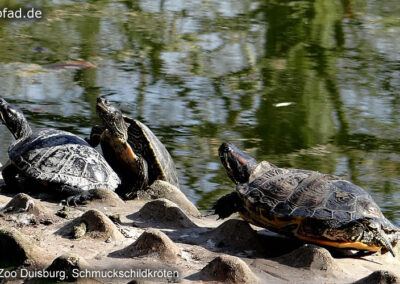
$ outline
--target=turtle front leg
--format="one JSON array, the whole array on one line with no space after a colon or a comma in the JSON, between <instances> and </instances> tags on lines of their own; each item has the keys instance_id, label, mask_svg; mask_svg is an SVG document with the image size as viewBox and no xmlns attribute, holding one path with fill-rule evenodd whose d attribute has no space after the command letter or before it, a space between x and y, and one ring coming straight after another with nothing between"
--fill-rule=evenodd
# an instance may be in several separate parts
<instances>
[{"instance_id":1,"label":"turtle front leg","mask_svg":"<svg viewBox=\"0 0 400 284\"><path fill-rule=\"evenodd\" d=\"M82 204L84 204L86 200L87 201L92 200L94 197L89 191L85 190L83 190L80 188L68 185L61 185L58 189L63 195L67 196L66 201L66 205L68 206L72 205L76 206Z\"/></svg>"},{"instance_id":2,"label":"turtle front leg","mask_svg":"<svg viewBox=\"0 0 400 284\"><path fill-rule=\"evenodd\" d=\"M23 191L22 184L18 181L17 177L19 173L19 170L9 161L8 161L2 170L2 174L4 181L6 185L5 189L14 192L19 192Z\"/></svg>"},{"instance_id":3,"label":"turtle front leg","mask_svg":"<svg viewBox=\"0 0 400 284\"><path fill-rule=\"evenodd\" d=\"M117 188L116 192L125 199L133 199L137 197L139 191L145 191L148 186L148 165L145 159L141 156L137 156L135 161L135 165L137 168L137 174L133 179L130 174L126 179L126 184L123 177L122 182L119 188Z\"/></svg>"},{"instance_id":4,"label":"turtle front leg","mask_svg":"<svg viewBox=\"0 0 400 284\"><path fill-rule=\"evenodd\" d=\"M237 191L233 192L223 196L216 201L212 208L213 211L214 209L214 215L218 215L218 219L223 219L228 217L233 214L233 213L242 211L242 203L243 203L239 196L237 192L235 192Z\"/></svg>"},{"instance_id":5,"label":"turtle front leg","mask_svg":"<svg viewBox=\"0 0 400 284\"><path fill-rule=\"evenodd\" d=\"M92 147L97 147L95 146L99 145L101 138L101 134L105 131L106 127L97 125L93 126L90 134L90 138L85 138L85 141L89 143Z\"/></svg>"},{"instance_id":6,"label":"turtle front leg","mask_svg":"<svg viewBox=\"0 0 400 284\"><path fill-rule=\"evenodd\" d=\"M147 161L142 157L138 155L137 160L138 172L137 181L135 184L135 188L138 190L144 190L147 188L149 180L148 167Z\"/></svg>"}]
</instances>

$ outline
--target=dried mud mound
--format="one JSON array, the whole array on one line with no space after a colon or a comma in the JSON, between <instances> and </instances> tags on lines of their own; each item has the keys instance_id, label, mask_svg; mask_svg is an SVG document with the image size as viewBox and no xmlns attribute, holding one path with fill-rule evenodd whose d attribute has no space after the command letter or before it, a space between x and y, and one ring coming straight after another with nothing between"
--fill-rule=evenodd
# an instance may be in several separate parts
<instances>
[{"instance_id":1,"label":"dried mud mound","mask_svg":"<svg viewBox=\"0 0 400 284\"><path fill-rule=\"evenodd\" d=\"M36 201L28 195L23 193L20 193L16 195L1 209L2 212L11 213L17 213L24 212L31 213L37 215L43 213L44 211L43 207L40 205L39 201Z\"/></svg>"},{"instance_id":2,"label":"dried mud mound","mask_svg":"<svg viewBox=\"0 0 400 284\"><path fill-rule=\"evenodd\" d=\"M138 198L145 200L151 200L164 198L169 200L178 205L185 213L195 217L199 217L201 215L197 208L196 208L178 188L171 184L167 182L161 180L157 180L147 189L139 193Z\"/></svg>"},{"instance_id":3,"label":"dried mud mound","mask_svg":"<svg viewBox=\"0 0 400 284\"><path fill-rule=\"evenodd\" d=\"M358 281L354 282L354 284L398 284L400 283L400 279L398 275L396 275L391 272L387 271L380 270L372 273L364 278L363 278Z\"/></svg>"},{"instance_id":4,"label":"dried mud mound","mask_svg":"<svg viewBox=\"0 0 400 284\"><path fill-rule=\"evenodd\" d=\"M0 229L0 262L7 263L14 266L25 265L33 267L37 267L41 265L46 258L45 256L45 252L38 247L27 237L18 232L16 229Z\"/></svg>"},{"instance_id":5,"label":"dried mud mound","mask_svg":"<svg viewBox=\"0 0 400 284\"><path fill-rule=\"evenodd\" d=\"M165 228L169 227L174 228L184 228L197 227L180 208L174 203L166 199L157 199L159 200L150 201L145 204L137 213L131 216L134 220L139 218L145 221L152 221L153 223L157 223L159 227L163 227Z\"/></svg>"},{"instance_id":6,"label":"dried mud mound","mask_svg":"<svg viewBox=\"0 0 400 284\"><path fill-rule=\"evenodd\" d=\"M258 235L256 231L252 229L248 223L244 221L235 219L231 219L226 221L216 228L210 231L206 232L200 234L200 238L203 242L207 242L210 244L214 244L216 248L224 249L225 248L233 248L237 250L255 250L261 248L260 240Z\"/></svg>"},{"instance_id":7,"label":"dried mud mound","mask_svg":"<svg viewBox=\"0 0 400 284\"><path fill-rule=\"evenodd\" d=\"M57 234L62 235L65 237L71 237L75 239L79 239L83 237L89 237L95 239L104 241L109 240L116 241L125 239L123 235L122 235L114 224L105 214L98 210L94 209L86 211L82 216L75 219L57 231Z\"/></svg>"},{"instance_id":8,"label":"dried mud mound","mask_svg":"<svg viewBox=\"0 0 400 284\"><path fill-rule=\"evenodd\" d=\"M236 257L225 255L221 255L223 256L219 256L213 260L202 269L199 276L201 280L206 281L217 281L227 283L258 283L258 279L249 268L246 263L242 260Z\"/></svg>"},{"instance_id":9,"label":"dried mud mound","mask_svg":"<svg viewBox=\"0 0 400 284\"><path fill-rule=\"evenodd\" d=\"M35 199L28 195L24 193L19 193L13 197L5 206L1 207L0 212L3 216L7 216L9 221L13 221L19 224L32 225L41 223L47 225L51 224L57 221L57 217L52 214L46 207L42 205L41 201Z\"/></svg>"},{"instance_id":10,"label":"dried mud mound","mask_svg":"<svg viewBox=\"0 0 400 284\"><path fill-rule=\"evenodd\" d=\"M57 278L53 280L73 282L77 280L78 279L74 277L74 272L73 274L74 269L81 270L88 269L89 267L88 263L81 257L77 255L73 254L65 254L56 258L46 270L49 271L56 272L61 271L65 272L65 275L66 279Z\"/></svg>"},{"instance_id":11,"label":"dried mud mound","mask_svg":"<svg viewBox=\"0 0 400 284\"><path fill-rule=\"evenodd\" d=\"M104 204L108 206L114 206L112 207L120 206L124 204L124 201L114 192L108 189L100 188L96 188L98 189L93 189L89 191L94 199L90 201L91 206L92 205L100 204Z\"/></svg>"},{"instance_id":12,"label":"dried mud mound","mask_svg":"<svg viewBox=\"0 0 400 284\"><path fill-rule=\"evenodd\" d=\"M295 249L304 244L296 240L290 239L264 230L256 231L245 221L236 219L229 219L216 228L199 234L198 240L191 241L204 243L207 248L222 252L226 251L226 250L240 254L241 256L248 255L246 256L272 257L279 256Z\"/></svg>"},{"instance_id":13,"label":"dried mud mound","mask_svg":"<svg viewBox=\"0 0 400 284\"><path fill-rule=\"evenodd\" d=\"M148 229L132 244L118 253L121 256L129 257L150 256L159 258L163 260L174 261L178 259L181 254L181 251L177 245L167 236L159 230L152 229Z\"/></svg>"},{"instance_id":14,"label":"dried mud mound","mask_svg":"<svg viewBox=\"0 0 400 284\"><path fill-rule=\"evenodd\" d=\"M291 252L276 259L279 262L286 265L298 268L303 268L323 271L330 272L338 272L339 268L331 255L327 249L314 245L310 244L306 244L301 247Z\"/></svg>"}]
</instances>

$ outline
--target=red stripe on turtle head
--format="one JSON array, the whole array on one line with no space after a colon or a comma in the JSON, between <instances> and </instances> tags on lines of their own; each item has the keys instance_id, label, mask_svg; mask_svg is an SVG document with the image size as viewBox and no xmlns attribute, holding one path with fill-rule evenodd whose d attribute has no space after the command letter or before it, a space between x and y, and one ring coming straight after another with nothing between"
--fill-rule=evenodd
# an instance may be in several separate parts
<instances>
[{"instance_id":1,"label":"red stripe on turtle head","mask_svg":"<svg viewBox=\"0 0 400 284\"><path fill-rule=\"evenodd\" d=\"M246 166L247 164L247 160L243 158L240 154L233 152L232 151L232 155L236 158L237 158L237 159L241 165Z\"/></svg>"}]
</instances>

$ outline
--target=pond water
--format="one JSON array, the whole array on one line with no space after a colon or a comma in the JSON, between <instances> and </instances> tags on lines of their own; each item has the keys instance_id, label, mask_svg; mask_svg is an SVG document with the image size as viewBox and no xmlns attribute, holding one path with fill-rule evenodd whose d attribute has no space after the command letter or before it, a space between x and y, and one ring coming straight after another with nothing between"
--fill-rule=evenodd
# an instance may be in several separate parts
<instances>
[{"instance_id":1,"label":"pond water","mask_svg":"<svg viewBox=\"0 0 400 284\"><path fill-rule=\"evenodd\" d=\"M44 19L35 21L0 20L0 95L22 109L35 129L50 127L67 130L85 137L89 135L91 126L100 123L94 110L97 96L105 96L120 107L124 113L145 123L157 134L170 151L178 168L182 191L202 210L207 211L215 199L234 189L217 157L218 146L225 141L232 142L259 160L267 160L279 166L309 169L342 176L361 186L371 193L388 218L400 226L400 22L398 1L347 0L337 1L252 1L248 0L168 1L105 1L74 1L43 0L35 1L44 14ZM7 161L7 147L13 140L5 126L0 125L0 162ZM63 64L71 61L88 61L96 68L45 68L50 65ZM12 7L16 1L6 1L3 6ZM32 1L18 1L22 5L29 5Z\"/></svg>"}]
</instances>

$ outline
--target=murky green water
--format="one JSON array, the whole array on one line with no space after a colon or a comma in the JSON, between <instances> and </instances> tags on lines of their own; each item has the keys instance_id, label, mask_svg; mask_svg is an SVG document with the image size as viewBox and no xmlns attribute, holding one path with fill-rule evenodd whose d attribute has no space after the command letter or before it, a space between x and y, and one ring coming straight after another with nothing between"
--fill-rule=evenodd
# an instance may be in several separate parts
<instances>
[{"instance_id":1,"label":"murky green water","mask_svg":"<svg viewBox=\"0 0 400 284\"><path fill-rule=\"evenodd\" d=\"M174 158L179 171L182 191L203 210L208 210L212 201L233 188L217 158L217 149L222 141L231 141L260 160L266 159L280 166L311 169L344 176L369 191L389 218L400 226L400 16L398 1L347 0L337 1L248 1L244 0L208 1L57 1L35 1L45 14L44 20L27 22L0 20L0 95L22 108L35 128L51 127L68 130L83 136L89 135L91 126L99 122L95 112L95 100L100 95L106 96L121 107L125 113L146 123L164 142ZM79 60L88 61L97 67L90 69L48 69L44 66ZM7 129L0 125L0 161L4 163L7 158L6 150L12 139ZM28 4L33 1L2 1L3 6Z\"/></svg>"}]
</instances>

